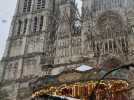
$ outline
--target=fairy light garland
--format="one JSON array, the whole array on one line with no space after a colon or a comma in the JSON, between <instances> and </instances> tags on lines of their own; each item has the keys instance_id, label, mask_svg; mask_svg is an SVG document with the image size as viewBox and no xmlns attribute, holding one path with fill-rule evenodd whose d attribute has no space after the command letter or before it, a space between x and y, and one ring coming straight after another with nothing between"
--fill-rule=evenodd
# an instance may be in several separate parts
<instances>
[{"instance_id":1,"label":"fairy light garland","mask_svg":"<svg viewBox=\"0 0 134 100\"><path fill-rule=\"evenodd\" d=\"M69 84L64 84L59 86L55 86L45 87L37 91L33 92L32 96L33 98L36 97L41 96L46 94L50 95L59 96L63 96L74 97L80 99L84 97L85 98L87 98L91 93L91 92L95 86L96 85L96 81L88 81L84 83L79 83L81 82L72 84L67 85ZM110 92L108 93L113 93L113 94L115 93L124 91L128 89L128 82L123 80L105 80L101 81L101 82L96 91L96 100L100 100L98 98L104 94L105 94L106 91Z\"/></svg>"}]
</instances>

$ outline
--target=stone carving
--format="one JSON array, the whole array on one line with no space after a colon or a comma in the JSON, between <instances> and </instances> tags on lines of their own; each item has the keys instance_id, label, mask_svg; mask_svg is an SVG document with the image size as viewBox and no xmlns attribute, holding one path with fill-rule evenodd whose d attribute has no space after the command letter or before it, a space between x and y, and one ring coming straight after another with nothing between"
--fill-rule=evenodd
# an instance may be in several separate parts
<instances>
[{"instance_id":1,"label":"stone carving","mask_svg":"<svg viewBox=\"0 0 134 100\"><path fill-rule=\"evenodd\" d=\"M116 13L112 11L107 11L105 12L99 17L97 25L100 32L110 33L109 32L111 33L112 32L120 32L123 27L123 23L122 19L119 14Z\"/></svg>"}]
</instances>

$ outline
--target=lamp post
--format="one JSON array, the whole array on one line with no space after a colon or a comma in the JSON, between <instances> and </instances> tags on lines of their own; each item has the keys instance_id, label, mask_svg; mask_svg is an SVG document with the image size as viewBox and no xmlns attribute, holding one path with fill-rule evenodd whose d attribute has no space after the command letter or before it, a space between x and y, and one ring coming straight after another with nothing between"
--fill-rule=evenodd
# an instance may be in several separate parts
<instances>
[{"instance_id":1,"label":"lamp post","mask_svg":"<svg viewBox=\"0 0 134 100\"><path fill-rule=\"evenodd\" d=\"M123 65L117 68L115 68L105 74L102 78L98 80L97 84L93 90L90 96L89 95L89 100L95 100L94 97L96 96L95 92L99 85L101 81L102 80L107 76L113 72L120 69L129 69L129 67L134 67L134 64L125 64L127 65Z\"/></svg>"}]
</instances>

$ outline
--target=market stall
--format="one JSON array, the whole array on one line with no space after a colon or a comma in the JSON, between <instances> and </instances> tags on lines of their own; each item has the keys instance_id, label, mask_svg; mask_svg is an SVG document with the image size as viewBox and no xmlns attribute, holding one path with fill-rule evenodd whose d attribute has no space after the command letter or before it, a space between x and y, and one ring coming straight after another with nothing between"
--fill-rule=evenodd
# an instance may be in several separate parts
<instances>
[{"instance_id":1,"label":"market stall","mask_svg":"<svg viewBox=\"0 0 134 100\"><path fill-rule=\"evenodd\" d=\"M89 97L91 93L95 87L98 81L108 70L106 69L91 69L93 70L83 71L75 71L77 70L64 71L61 73L57 75L50 75L42 77L31 83L33 88L32 98L39 98L46 95L52 96L69 97L78 99L83 100L89 100ZM117 71L119 72L115 72L110 75L104 80L102 80L95 91L96 96L96 100L129 100L129 94L128 92L129 84L125 78L123 71ZM48 100L46 99L40 99L43 100ZM39 99L34 99L37 100L41 100ZM73 99L69 99L67 100L71 100ZM55 98L54 100L56 100Z\"/></svg>"}]
</instances>

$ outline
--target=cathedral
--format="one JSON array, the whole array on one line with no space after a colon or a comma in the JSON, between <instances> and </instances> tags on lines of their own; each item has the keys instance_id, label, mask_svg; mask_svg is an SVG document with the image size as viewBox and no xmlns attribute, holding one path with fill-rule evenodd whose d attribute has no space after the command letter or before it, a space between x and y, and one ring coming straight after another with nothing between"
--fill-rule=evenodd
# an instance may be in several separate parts
<instances>
[{"instance_id":1,"label":"cathedral","mask_svg":"<svg viewBox=\"0 0 134 100\"><path fill-rule=\"evenodd\" d=\"M31 96L31 92L30 85L33 80L49 75L54 75L59 73L63 70L72 70L78 67L83 64L97 68L105 67L114 68L120 65L134 62L134 0L82 0L81 15L77 8L76 0L17 0L16 8L15 13L12 20L8 38L6 44L5 52L1 61L1 68L0 75L2 90L6 91L8 95L8 100L30 100ZM128 79L130 85L134 86L134 71L132 68L129 72ZM133 95L130 100L134 100L134 91L130 94ZM101 98L96 100L102 100ZM114 98L109 100L115 100Z\"/></svg>"}]
</instances>

